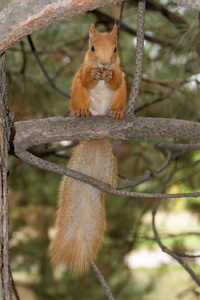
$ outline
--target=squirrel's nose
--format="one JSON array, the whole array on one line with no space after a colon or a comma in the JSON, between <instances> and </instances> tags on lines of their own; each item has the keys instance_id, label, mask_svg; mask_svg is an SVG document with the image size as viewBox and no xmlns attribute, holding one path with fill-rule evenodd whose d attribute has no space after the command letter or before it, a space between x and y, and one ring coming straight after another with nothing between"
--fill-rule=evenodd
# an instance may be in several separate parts
<instances>
[{"instance_id":1,"label":"squirrel's nose","mask_svg":"<svg viewBox=\"0 0 200 300\"><path fill-rule=\"evenodd\" d=\"M107 62L100 62L99 67L101 68L105 68L106 70L109 66L109 63Z\"/></svg>"}]
</instances>

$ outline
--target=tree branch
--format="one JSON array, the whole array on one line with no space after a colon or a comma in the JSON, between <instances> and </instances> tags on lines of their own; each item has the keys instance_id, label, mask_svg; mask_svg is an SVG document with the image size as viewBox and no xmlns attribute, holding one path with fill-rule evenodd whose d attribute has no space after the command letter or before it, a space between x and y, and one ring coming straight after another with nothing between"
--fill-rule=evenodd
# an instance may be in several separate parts
<instances>
[{"instance_id":1,"label":"tree branch","mask_svg":"<svg viewBox=\"0 0 200 300\"><path fill-rule=\"evenodd\" d=\"M92 266L92 267L94 271L95 272L97 277L101 284L101 285L103 288L105 292L108 299L111 300L115 300L105 280L102 274L98 268L97 267L95 263L93 261Z\"/></svg>"},{"instance_id":2,"label":"tree branch","mask_svg":"<svg viewBox=\"0 0 200 300\"><path fill-rule=\"evenodd\" d=\"M137 99L138 99L139 91L141 82L142 74L143 61L144 45L144 34L145 14L145 8L146 0L141 0L139 1L138 2L138 6L137 27L137 36L136 57L136 61L135 68L134 77L132 85L131 92L129 97L129 101L126 110L128 115L133 118Z\"/></svg>"},{"instance_id":3,"label":"tree branch","mask_svg":"<svg viewBox=\"0 0 200 300\"><path fill-rule=\"evenodd\" d=\"M70 17L92 10L98 7L103 6L110 3L116 3L116 0L86 0L79 1L73 0L62 0L56 1L48 0L43 0L37 1L33 0L25 1L19 1L12 0L8 1L1 1L0 24L0 54L7 49L15 43L35 31L45 27L53 22L63 20ZM9 21L9 27L8 24L8 19Z\"/></svg>"},{"instance_id":4,"label":"tree branch","mask_svg":"<svg viewBox=\"0 0 200 300\"><path fill-rule=\"evenodd\" d=\"M163 143L159 143L155 145L155 149L161 149L176 150L193 151L200 150L200 144L173 144Z\"/></svg>"},{"instance_id":5,"label":"tree branch","mask_svg":"<svg viewBox=\"0 0 200 300\"><path fill-rule=\"evenodd\" d=\"M53 117L49 118L24 121L20 121L13 123L14 127L13 134L13 141L15 152L18 152L40 144L63 141L64 140L78 140L101 139L107 138L112 139L130 140L134 139L161 138L180 138L186 140L190 140L200 141L200 123L190 121L164 118L151 118L137 117L130 121L127 117L125 120L116 120L110 117L96 116L97 117L83 118L85 117L78 118L72 117L68 118L62 117Z\"/></svg>"},{"instance_id":6,"label":"tree branch","mask_svg":"<svg viewBox=\"0 0 200 300\"><path fill-rule=\"evenodd\" d=\"M38 64L44 75L48 81L51 87L55 90L60 94L63 96L68 97L66 98L71 98L70 96L58 88L53 81L49 76L45 68L40 59L33 42L31 37L29 34L28 37L27 37L33 54Z\"/></svg>"},{"instance_id":7,"label":"tree branch","mask_svg":"<svg viewBox=\"0 0 200 300\"><path fill-rule=\"evenodd\" d=\"M178 254L172 251L165 246L163 244L160 239L159 235L156 228L155 221L156 212L157 212L161 199L158 199L158 200L152 212L152 225L154 233L155 238L158 244L162 250L164 252L168 254L174 258L174 259L178 261L181 266L185 269L196 283L200 286L200 279L188 265Z\"/></svg>"},{"instance_id":8,"label":"tree branch","mask_svg":"<svg viewBox=\"0 0 200 300\"><path fill-rule=\"evenodd\" d=\"M130 192L118 190L96 179L76 171L69 169L39 158L35 156L27 151L21 151L21 149L18 153L17 151L16 154L21 160L33 165L44 170L71 177L82 182L89 184L104 192L110 193L118 195L122 195L131 197L146 198L174 198L189 197L193 197L195 198L200 197L200 192L188 193L173 194L145 193Z\"/></svg>"}]
</instances>

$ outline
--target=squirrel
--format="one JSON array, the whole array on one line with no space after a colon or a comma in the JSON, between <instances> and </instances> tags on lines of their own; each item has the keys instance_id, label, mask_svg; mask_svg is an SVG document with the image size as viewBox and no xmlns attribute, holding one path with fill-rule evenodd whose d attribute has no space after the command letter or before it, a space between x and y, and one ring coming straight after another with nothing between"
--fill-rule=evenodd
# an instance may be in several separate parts
<instances>
[{"instance_id":1,"label":"squirrel","mask_svg":"<svg viewBox=\"0 0 200 300\"><path fill-rule=\"evenodd\" d=\"M66 176L63 176L59 192L59 206L56 219L56 234L49 247L49 254L52 265L65 265L74 275L80 275L87 271L89 267L96 257L103 241L105 229L105 214L103 194L100 190L90 185ZM71 116L77 117L84 116L109 115L118 119L123 119L126 102L126 89L125 76L120 67L120 62L117 49L117 27L115 24L111 32L107 32L101 33L96 30L94 24L92 24L89 31L89 48L85 55L84 62L77 71L72 81L71 100L70 104ZM89 141L81 141L74 151L68 164L68 168L75 170L115 187L117 168L117 162L109 140L91 140Z\"/></svg>"}]
</instances>

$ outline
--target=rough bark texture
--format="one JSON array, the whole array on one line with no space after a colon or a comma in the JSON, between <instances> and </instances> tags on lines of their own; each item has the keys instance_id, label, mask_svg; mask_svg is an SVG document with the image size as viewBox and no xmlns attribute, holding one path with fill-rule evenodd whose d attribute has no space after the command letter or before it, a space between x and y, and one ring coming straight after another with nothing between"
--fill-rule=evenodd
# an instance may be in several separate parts
<instances>
[{"instance_id":1,"label":"rough bark texture","mask_svg":"<svg viewBox=\"0 0 200 300\"><path fill-rule=\"evenodd\" d=\"M0 221L1 219L0 236L0 300L11 300L11 290L9 270L9 254L8 231L8 214L7 191L7 168L8 146L8 141L10 133L9 132L9 126L8 122L9 122L7 106L6 82L5 63L5 54L0 55L0 167L1 165L0 172L0 182L1 186L0 190L1 204Z\"/></svg>"},{"instance_id":2,"label":"rough bark texture","mask_svg":"<svg viewBox=\"0 0 200 300\"><path fill-rule=\"evenodd\" d=\"M84 12L93 10L98 7L106 5L106 4L120 2L116 0L69 0L42 0L38 1L32 0L8 0L2 0L0 4L0 54L18 41L22 39L33 32L38 30L56 21L63 20L72 16L84 13ZM200 4L199 0L174 0L172 1L183 6L191 8L200 10ZM158 43L163 42L158 39ZM7 24L9 19L9 25Z\"/></svg>"},{"instance_id":3,"label":"rough bark texture","mask_svg":"<svg viewBox=\"0 0 200 300\"><path fill-rule=\"evenodd\" d=\"M200 123L182 120L159 118L148 118L138 117L133 120L126 119L122 121L107 117L75 118L53 117L53 118L15 122L15 134L14 141L15 153L33 146L46 143L62 141L63 140L87 140L96 138L99 139L108 138L125 140L138 139L155 138L162 137L181 138L185 140L191 140L200 141Z\"/></svg>"},{"instance_id":4,"label":"rough bark texture","mask_svg":"<svg viewBox=\"0 0 200 300\"><path fill-rule=\"evenodd\" d=\"M35 31L40 29L56 21L63 20L70 17L92 10L100 6L103 6L110 3L116 3L116 0L83 0L79 1L75 0L42 0L38 1L32 0L18 0L20 1L13 0L5 1L1 1L0 8L0 54L16 42Z\"/></svg>"}]
</instances>

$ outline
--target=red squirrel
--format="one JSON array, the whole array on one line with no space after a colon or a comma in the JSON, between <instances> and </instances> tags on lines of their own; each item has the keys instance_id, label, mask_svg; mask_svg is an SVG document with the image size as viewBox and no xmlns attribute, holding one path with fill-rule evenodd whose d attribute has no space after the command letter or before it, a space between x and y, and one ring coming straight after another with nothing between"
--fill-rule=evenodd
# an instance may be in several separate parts
<instances>
[{"instance_id":1,"label":"red squirrel","mask_svg":"<svg viewBox=\"0 0 200 300\"><path fill-rule=\"evenodd\" d=\"M76 275L79 275L87 271L90 265L95 259L103 241L105 229L105 213L103 195L101 191L94 187L66 176L64 176L61 183L59 194L59 207L57 212L56 225L56 234L49 247L49 255L53 265L64 265ZM74 77L72 84L71 103L70 107L72 116L78 117L83 116L110 115L115 118L119 119L123 119L126 102L126 86L123 72L120 67L120 62L117 49L117 27L115 24L111 32L99 33L92 23L89 33L89 48L84 58L84 62L78 70ZM117 168L117 163L109 140L92 140L90 141L81 141L74 151L68 165L68 168L81 172L113 186L115 185Z\"/></svg>"}]
</instances>

